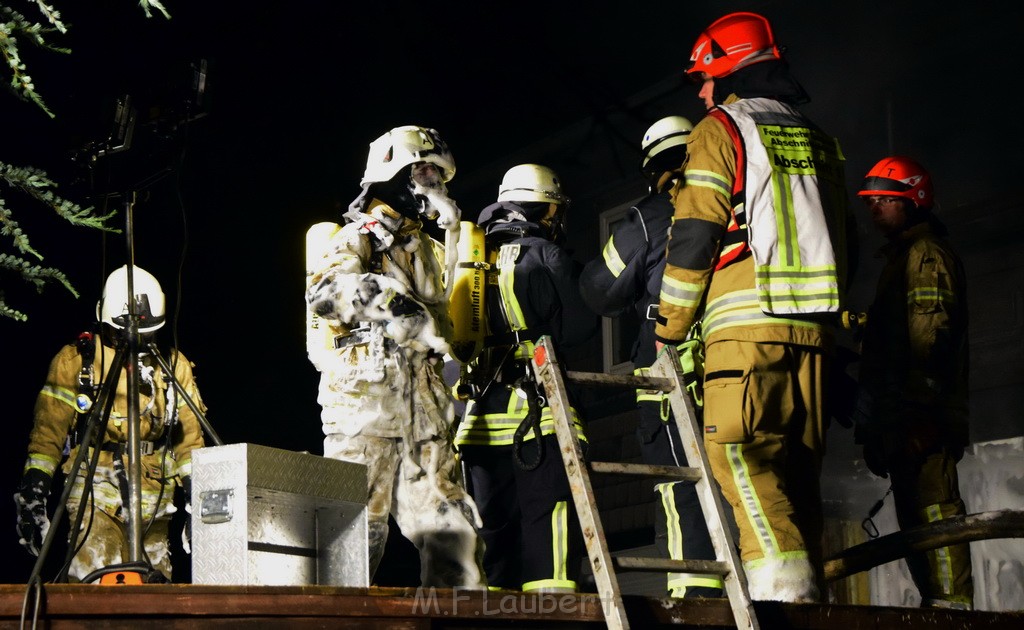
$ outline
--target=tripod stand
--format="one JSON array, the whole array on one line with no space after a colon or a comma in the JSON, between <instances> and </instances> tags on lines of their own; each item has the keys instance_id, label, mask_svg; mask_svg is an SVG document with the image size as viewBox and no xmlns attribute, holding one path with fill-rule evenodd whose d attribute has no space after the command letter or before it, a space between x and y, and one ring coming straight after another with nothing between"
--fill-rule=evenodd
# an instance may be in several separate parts
<instances>
[{"instance_id":1,"label":"tripod stand","mask_svg":"<svg viewBox=\"0 0 1024 630\"><path fill-rule=\"evenodd\" d=\"M127 260L126 271L126 317L117 325L122 330L109 371L95 394L96 399L80 428L76 456L71 464L60 501L54 511L52 525L58 524L63 516L79 475L84 475L77 517L69 535L68 559L58 579L66 580L66 571L77 552L76 543L84 508L98 505L91 487L123 370L126 381L126 406L127 434L121 455L127 455L127 464L118 476L126 535L128 564L153 571L148 561L144 560L142 522L142 455L140 433L140 371L139 352L144 348L158 363L169 388L188 405L210 440L219 446L223 443L152 342L143 340L139 333L140 306L136 301L133 215L136 193L174 170L166 165L147 178L139 168L150 169L150 161L139 157L162 157L170 139L183 136L190 122L206 115L195 109L203 104L206 84L206 60L199 64L191 66L192 74L187 96L179 102L175 93L173 103L158 103L148 111L162 114L147 121L142 134L136 134L137 111L129 94L118 99L112 131L104 142L86 144L73 159L88 167L89 181L93 182L93 169L99 161L109 162L110 156L128 151L135 140L142 140L147 153L120 164L124 171L118 181L132 181L135 185L117 186L112 190L130 190L124 197ZM38 586L44 561L58 528L51 526L42 541L37 561L30 575L29 584ZM177 405L166 414L173 421L163 431L168 437L164 453L171 447L171 437L178 418ZM157 500L155 511L160 509L162 495ZM161 467L161 489L166 481Z\"/></svg>"}]
</instances>

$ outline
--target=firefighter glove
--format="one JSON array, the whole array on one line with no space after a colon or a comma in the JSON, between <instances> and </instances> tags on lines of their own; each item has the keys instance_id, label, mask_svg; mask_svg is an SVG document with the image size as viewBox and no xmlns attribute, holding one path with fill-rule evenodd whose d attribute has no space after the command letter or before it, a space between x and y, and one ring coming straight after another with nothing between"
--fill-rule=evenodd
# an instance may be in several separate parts
<instances>
[{"instance_id":1,"label":"firefighter glove","mask_svg":"<svg viewBox=\"0 0 1024 630\"><path fill-rule=\"evenodd\" d=\"M870 402L861 389L857 380L847 373L847 365L859 360L859 355L847 348L840 346L834 359L830 365L828 379L828 388L826 392L826 410L829 416L845 428L853 428L856 423L864 424L870 411ZM857 416L863 416L859 421Z\"/></svg>"},{"instance_id":2,"label":"firefighter glove","mask_svg":"<svg viewBox=\"0 0 1024 630\"><path fill-rule=\"evenodd\" d=\"M415 315L423 312L423 308L419 303L403 294L395 294L390 301L388 306L393 316L397 317Z\"/></svg>"},{"instance_id":3,"label":"firefighter glove","mask_svg":"<svg viewBox=\"0 0 1024 630\"><path fill-rule=\"evenodd\" d=\"M866 440L863 446L863 453L865 464L872 473L882 478L888 478L888 471L884 441L881 439Z\"/></svg>"},{"instance_id":4,"label":"firefighter glove","mask_svg":"<svg viewBox=\"0 0 1024 630\"><path fill-rule=\"evenodd\" d=\"M49 494L52 476L36 468L29 468L25 473L14 496L17 514L17 530L19 537L19 542L32 556L38 556L42 545L50 526L47 510L47 498Z\"/></svg>"},{"instance_id":5,"label":"firefighter glove","mask_svg":"<svg viewBox=\"0 0 1024 630\"><path fill-rule=\"evenodd\" d=\"M876 435L878 422L873 418L874 412L874 399L865 387L858 387L852 397L852 403L849 407L849 418L854 430L854 439L856 444L865 444Z\"/></svg>"}]
</instances>

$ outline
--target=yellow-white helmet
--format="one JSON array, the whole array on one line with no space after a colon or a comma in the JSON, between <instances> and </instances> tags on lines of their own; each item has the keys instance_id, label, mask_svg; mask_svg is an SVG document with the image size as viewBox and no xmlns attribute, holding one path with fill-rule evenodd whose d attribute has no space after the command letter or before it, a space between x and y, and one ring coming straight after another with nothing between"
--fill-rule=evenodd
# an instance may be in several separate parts
<instances>
[{"instance_id":1,"label":"yellow-white helmet","mask_svg":"<svg viewBox=\"0 0 1024 630\"><path fill-rule=\"evenodd\" d=\"M650 161L663 152L674 147L679 147L680 158L678 163L672 166L677 166L682 163L682 158L685 154L685 145L693 128L693 124L685 117L674 115L662 118L651 125L645 133L641 145L642 156L641 161L641 172L649 172L648 165Z\"/></svg>"},{"instance_id":2,"label":"yellow-white helmet","mask_svg":"<svg viewBox=\"0 0 1024 630\"><path fill-rule=\"evenodd\" d=\"M442 180L446 183L453 178L456 170L455 163L446 143L442 140L437 131L430 128L412 125L395 127L370 143L366 167L361 183L364 186L371 183L389 181L404 168L416 163L425 162L434 164L441 173Z\"/></svg>"},{"instance_id":3,"label":"yellow-white helmet","mask_svg":"<svg viewBox=\"0 0 1024 630\"><path fill-rule=\"evenodd\" d=\"M154 276L136 265L133 269L132 280L135 298L135 314L139 318L138 333L145 333L154 331L162 327L165 321L165 296L159 283ZM129 311L128 300L127 264L110 273L105 283L101 299L97 302L97 318L102 322L119 329L127 328Z\"/></svg>"},{"instance_id":4,"label":"yellow-white helmet","mask_svg":"<svg viewBox=\"0 0 1024 630\"><path fill-rule=\"evenodd\" d=\"M554 171L548 167L536 164L522 164L513 167L506 172L500 185L497 201L528 202L547 202L559 204L568 204L570 200L563 192L560 179Z\"/></svg>"}]
</instances>

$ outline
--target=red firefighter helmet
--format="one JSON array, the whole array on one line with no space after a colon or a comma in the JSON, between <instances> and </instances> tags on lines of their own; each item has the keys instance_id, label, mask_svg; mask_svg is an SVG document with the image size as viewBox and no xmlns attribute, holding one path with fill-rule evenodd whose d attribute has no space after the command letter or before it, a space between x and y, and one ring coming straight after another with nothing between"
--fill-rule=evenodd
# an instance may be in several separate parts
<instances>
[{"instance_id":1,"label":"red firefighter helmet","mask_svg":"<svg viewBox=\"0 0 1024 630\"><path fill-rule=\"evenodd\" d=\"M919 208L930 209L933 203L933 188L930 175L927 170L914 160L903 156L891 156L881 160L872 167L866 175L858 196L894 196L909 199Z\"/></svg>"},{"instance_id":2,"label":"red firefighter helmet","mask_svg":"<svg viewBox=\"0 0 1024 630\"><path fill-rule=\"evenodd\" d=\"M691 53L689 66L686 70L687 74L698 75L703 72L714 78L726 77L739 69L755 63L781 58L781 53L775 42L771 27L767 19L759 14L744 12L736 12L725 16L715 21L699 35Z\"/></svg>"}]
</instances>

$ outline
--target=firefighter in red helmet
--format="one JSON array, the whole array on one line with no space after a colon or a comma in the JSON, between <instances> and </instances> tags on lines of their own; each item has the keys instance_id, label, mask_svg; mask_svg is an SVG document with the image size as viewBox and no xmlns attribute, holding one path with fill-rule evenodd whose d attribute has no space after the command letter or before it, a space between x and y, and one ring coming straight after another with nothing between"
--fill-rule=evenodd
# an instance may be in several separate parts
<instances>
[{"instance_id":1,"label":"firefighter in red helmet","mask_svg":"<svg viewBox=\"0 0 1024 630\"><path fill-rule=\"evenodd\" d=\"M932 212L933 190L930 174L918 162L903 156L885 157L868 171L859 193L875 226L888 239L882 251L885 260L864 332L860 373L861 389L855 417L855 440L863 445L865 462L873 473L891 480L897 518L901 529L967 514L958 486L957 465L968 443L968 310L964 267L946 238L946 229ZM925 607L973 608L973 587L969 544L964 543L908 555L907 564Z\"/></svg>"},{"instance_id":2,"label":"firefighter in red helmet","mask_svg":"<svg viewBox=\"0 0 1024 630\"><path fill-rule=\"evenodd\" d=\"M796 109L810 99L782 56L769 21L759 14L742 12L724 16L699 33L686 73L702 84L698 93L709 112L691 131L681 180L672 189L674 215L669 234L655 329L656 345L679 345L698 321L705 339L704 442L713 474L732 507L740 534L739 547L752 600L820 602L823 590L822 551L823 517L819 482L828 420L824 407L827 376L833 358L834 332L844 295L846 256L846 199L843 157L838 143Z\"/></svg>"}]
</instances>

